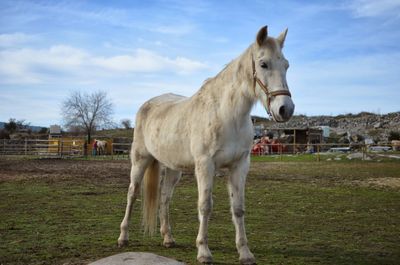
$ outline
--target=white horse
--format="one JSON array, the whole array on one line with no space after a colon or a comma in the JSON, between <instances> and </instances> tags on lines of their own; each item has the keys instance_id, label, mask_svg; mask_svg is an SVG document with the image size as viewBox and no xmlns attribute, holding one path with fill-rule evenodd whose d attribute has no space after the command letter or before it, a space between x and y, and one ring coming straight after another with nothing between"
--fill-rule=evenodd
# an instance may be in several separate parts
<instances>
[{"instance_id":1,"label":"white horse","mask_svg":"<svg viewBox=\"0 0 400 265\"><path fill-rule=\"evenodd\" d=\"M106 154L107 146L107 141L97 140L96 139L97 143L97 151L98 155L104 155Z\"/></svg>"},{"instance_id":2,"label":"white horse","mask_svg":"<svg viewBox=\"0 0 400 265\"><path fill-rule=\"evenodd\" d=\"M121 231L118 241L119 247L128 244L128 225L133 205L140 192L140 187L144 175L143 222L145 230L154 233L157 223L158 202L160 202L160 231L164 239L163 246L170 247L175 244L169 223L169 204L174 188L181 176L181 171L194 169L198 188L198 208L199 228L196 244L198 249L197 260L201 263L212 264L212 256L208 246L208 223L213 204L212 195L213 182L216 171L222 168L228 169L229 175L228 184L232 218L236 231L236 244L241 264L255 264L255 258L248 248L244 222L244 196L245 182L250 163L250 153L253 137L253 129L250 114L253 105L259 100L276 122L285 122L293 115L294 107L286 80L286 72L289 65L282 52L287 30L283 31L278 38L268 37L266 26L259 30L255 42L240 56L227 65L216 77L207 80L196 94L188 98L172 94L161 95L146 102L137 113L135 134L131 154L131 182L128 190L126 211L121 226ZM166 169L159 188L160 164L164 165Z\"/></svg>"}]
</instances>

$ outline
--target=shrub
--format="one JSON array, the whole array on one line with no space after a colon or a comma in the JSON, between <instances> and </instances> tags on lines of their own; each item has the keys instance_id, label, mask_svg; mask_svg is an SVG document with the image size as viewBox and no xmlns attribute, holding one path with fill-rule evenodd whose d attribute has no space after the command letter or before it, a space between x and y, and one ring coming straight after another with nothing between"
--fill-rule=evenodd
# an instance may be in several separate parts
<instances>
[{"instance_id":1,"label":"shrub","mask_svg":"<svg viewBox=\"0 0 400 265\"><path fill-rule=\"evenodd\" d=\"M389 133L388 140L389 141L396 140L400 140L400 132L396 131L392 131Z\"/></svg>"}]
</instances>

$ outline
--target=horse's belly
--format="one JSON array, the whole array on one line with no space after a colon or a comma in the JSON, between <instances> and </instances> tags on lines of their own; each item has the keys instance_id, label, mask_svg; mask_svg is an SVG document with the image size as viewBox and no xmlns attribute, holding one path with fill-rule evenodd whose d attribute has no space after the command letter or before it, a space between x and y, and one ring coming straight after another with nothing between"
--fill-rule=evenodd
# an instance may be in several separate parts
<instances>
[{"instance_id":1,"label":"horse's belly","mask_svg":"<svg viewBox=\"0 0 400 265\"><path fill-rule=\"evenodd\" d=\"M152 153L158 161L159 161L163 164L169 168L176 170L180 170L184 171L194 169L194 161L192 156L190 152L189 145L184 139L180 139L176 141L166 141L158 143L158 146L154 149Z\"/></svg>"},{"instance_id":2,"label":"horse's belly","mask_svg":"<svg viewBox=\"0 0 400 265\"><path fill-rule=\"evenodd\" d=\"M145 140L148 151L159 161L169 168L176 170L188 170L194 167L194 162L190 149L190 140L185 130L176 123L172 121L169 123L165 121L158 124L154 124L152 131L148 133Z\"/></svg>"}]
</instances>

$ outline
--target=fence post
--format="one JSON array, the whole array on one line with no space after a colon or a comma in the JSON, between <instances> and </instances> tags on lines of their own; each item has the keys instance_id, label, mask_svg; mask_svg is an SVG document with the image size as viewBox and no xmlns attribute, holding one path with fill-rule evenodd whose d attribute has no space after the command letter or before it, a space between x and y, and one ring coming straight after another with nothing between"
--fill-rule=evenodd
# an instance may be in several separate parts
<instances>
[{"instance_id":1,"label":"fence post","mask_svg":"<svg viewBox=\"0 0 400 265\"><path fill-rule=\"evenodd\" d=\"M366 151L366 147L367 146L363 145L362 150L362 158L363 162L365 159L366 153L365 155Z\"/></svg>"},{"instance_id":2,"label":"fence post","mask_svg":"<svg viewBox=\"0 0 400 265\"><path fill-rule=\"evenodd\" d=\"M62 159L63 155L63 140L60 140L61 146L61 154L60 152L61 156L60 156Z\"/></svg>"},{"instance_id":3,"label":"fence post","mask_svg":"<svg viewBox=\"0 0 400 265\"><path fill-rule=\"evenodd\" d=\"M24 151L26 157L27 153L27 138L25 138L25 142L24 149L25 153Z\"/></svg>"},{"instance_id":4,"label":"fence post","mask_svg":"<svg viewBox=\"0 0 400 265\"><path fill-rule=\"evenodd\" d=\"M320 162L320 146L321 145L317 144L317 162Z\"/></svg>"}]
</instances>

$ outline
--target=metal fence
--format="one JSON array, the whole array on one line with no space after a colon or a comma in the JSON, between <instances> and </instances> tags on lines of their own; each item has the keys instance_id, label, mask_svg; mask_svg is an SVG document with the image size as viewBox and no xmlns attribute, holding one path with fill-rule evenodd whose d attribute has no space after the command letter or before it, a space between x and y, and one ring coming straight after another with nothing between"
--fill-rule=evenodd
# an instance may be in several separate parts
<instances>
[{"instance_id":1,"label":"metal fence","mask_svg":"<svg viewBox=\"0 0 400 265\"><path fill-rule=\"evenodd\" d=\"M112 143L109 151L101 155L95 155L91 151L92 147L85 144L84 140L82 138L70 139L55 138L53 139L48 139L44 140L38 139L0 139L0 156L25 156L50 157L58 158L63 157L82 157L86 156L107 157L111 156L116 159L129 157L131 145L131 143Z\"/></svg>"},{"instance_id":2,"label":"metal fence","mask_svg":"<svg viewBox=\"0 0 400 265\"><path fill-rule=\"evenodd\" d=\"M129 158L131 146L133 144L129 143L112 143L111 151L111 155L113 159L118 159Z\"/></svg>"},{"instance_id":3,"label":"metal fence","mask_svg":"<svg viewBox=\"0 0 400 265\"><path fill-rule=\"evenodd\" d=\"M365 160L363 159L367 159L369 154L375 154L391 152L395 153L400 155L400 146L391 144L381 144L379 145L375 144L371 145L354 143L348 144L329 143L317 144L287 144L281 143L263 144L259 143L254 145L252 151L252 156L265 156L276 155L282 158L283 156L287 155L291 155L310 154L315 155L315 160L320 161L322 156L327 155L350 154L356 154L359 156L353 156Z\"/></svg>"},{"instance_id":4,"label":"metal fence","mask_svg":"<svg viewBox=\"0 0 400 265\"><path fill-rule=\"evenodd\" d=\"M21 139L15 140L11 139L0 139L0 155L20 155L29 156L52 157L62 157L83 156L84 152L84 146L83 141L79 139L75 140L49 139L50 140L28 139Z\"/></svg>"},{"instance_id":5,"label":"metal fence","mask_svg":"<svg viewBox=\"0 0 400 265\"><path fill-rule=\"evenodd\" d=\"M361 153L363 159L370 153L393 151L400 155L400 146L388 144L380 145L352 144L339 144L335 143L313 144L293 144L277 143L263 144L259 143L253 146L252 153L253 156L265 156L278 155L282 157L285 155L310 154L315 155L315 159L319 161L322 155L342 153ZM83 139L78 138L76 139L51 139L47 140L27 139L18 140L0 139L0 155L18 155L27 156L50 157L81 157L94 155L89 150L87 146L85 151L85 144ZM111 150L106 154L98 157L111 157L113 159L124 159L130 156L131 143L124 143L111 143Z\"/></svg>"}]
</instances>

